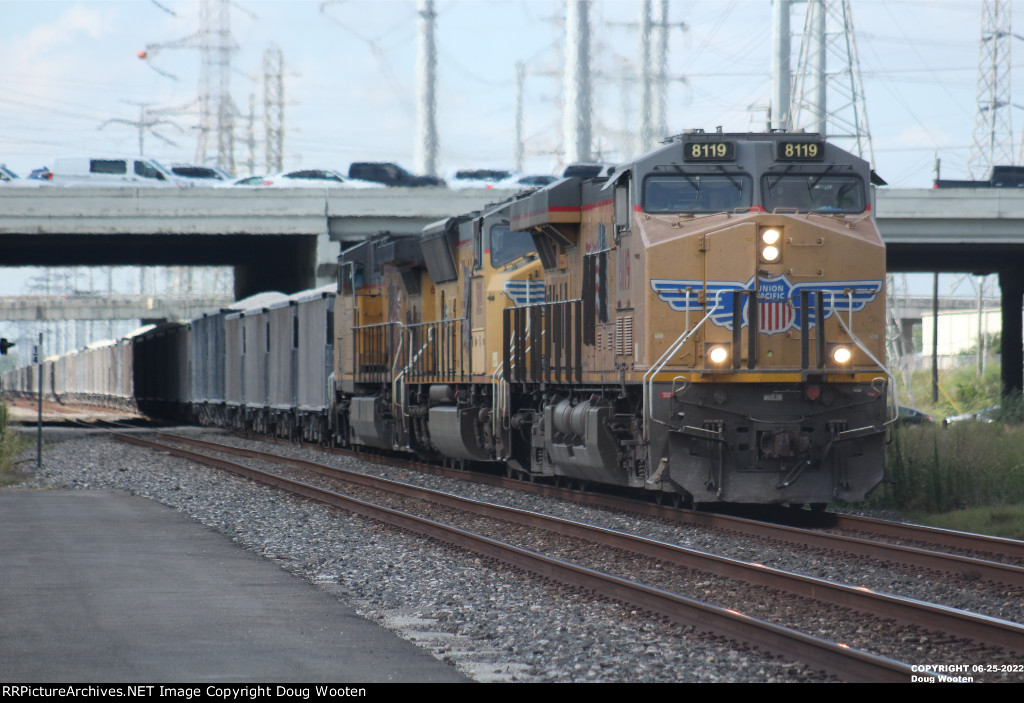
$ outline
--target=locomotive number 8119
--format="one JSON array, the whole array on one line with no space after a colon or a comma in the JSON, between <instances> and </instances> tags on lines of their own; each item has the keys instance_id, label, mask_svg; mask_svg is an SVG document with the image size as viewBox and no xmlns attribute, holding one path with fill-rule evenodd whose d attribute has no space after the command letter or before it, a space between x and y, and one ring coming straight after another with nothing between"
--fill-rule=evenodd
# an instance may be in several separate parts
<instances>
[{"instance_id":1,"label":"locomotive number 8119","mask_svg":"<svg viewBox=\"0 0 1024 703\"><path fill-rule=\"evenodd\" d=\"M810 504L861 500L882 480L889 380L884 364L885 251L872 214L872 174L867 163L812 134L707 134L695 130L599 179L563 179L500 204L433 224L417 236L380 236L342 253L336 310L335 424L342 443L403 449L456 462L504 462L510 472L530 476L558 476L668 493L695 503L727 502Z\"/></svg>"}]
</instances>

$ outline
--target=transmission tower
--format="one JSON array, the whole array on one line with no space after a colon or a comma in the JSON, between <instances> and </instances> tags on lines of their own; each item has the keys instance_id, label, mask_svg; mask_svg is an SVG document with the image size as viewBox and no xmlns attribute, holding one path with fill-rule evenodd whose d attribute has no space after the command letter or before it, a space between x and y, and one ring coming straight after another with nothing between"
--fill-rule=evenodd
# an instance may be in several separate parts
<instances>
[{"instance_id":1,"label":"transmission tower","mask_svg":"<svg viewBox=\"0 0 1024 703\"><path fill-rule=\"evenodd\" d=\"M199 49L201 53L201 63L198 100L199 114L199 130L197 140L196 159L197 163L207 163L211 134L216 141L216 165L233 174L235 169L234 152L234 122L237 112L230 95L231 56L238 48L230 32L230 0L200 0L200 31L187 37L170 42L151 44L137 55L142 59L152 59L161 49ZM150 63L152 68L165 76L176 77Z\"/></svg>"},{"instance_id":2,"label":"transmission tower","mask_svg":"<svg viewBox=\"0 0 1024 703\"><path fill-rule=\"evenodd\" d=\"M283 170L284 152L284 73L283 54L278 46L274 45L266 50L263 58L264 104L263 109L265 137L265 165L268 173L274 173Z\"/></svg>"},{"instance_id":3,"label":"transmission tower","mask_svg":"<svg viewBox=\"0 0 1024 703\"><path fill-rule=\"evenodd\" d=\"M217 144L216 164L231 174L235 173L234 146L234 122L236 110L230 94L231 54L238 49L230 33L230 0L202 0L200 30L204 38L201 48L202 60L200 79L200 97L201 117L199 143L197 147L197 159L201 164L207 160L207 136L215 129Z\"/></svg>"},{"instance_id":4,"label":"transmission tower","mask_svg":"<svg viewBox=\"0 0 1024 703\"><path fill-rule=\"evenodd\" d=\"M666 116L667 94L669 79L667 70L669 29L674 26L686 30L685 23L670 24L668 16L668 0L658 0L654 6L654 15L652 19L652 0L642 0L639 4L639 57L638 61L639 121L635 147L636 154L643 153L657 145L659 141L667 136Z\"/></svg>"},{"instance_id":5,"label":"transmission tower","mask_svg":"<svg viewBox=\"0 0 1024 703\"><path fill-rule=\"evenodd\" d=\"M591 157L591 116L590 47L589 5L587 0L566 0L566 33L563 110L563 136L565 163L589 161Z\"/></svg>"},{"instance_id":6,"label":"transmission tower","mask_svg":"<svg viewBox=\"0 0 1024 703\"><path fill-rule=\"evenodd\" d=\"M982 19L979 61L977 99L977 113L972 140L972 147L967 167L967 177L973 179L986 179L993 164L1013 164L1013 136L1011 116L1011 10L1009 1L999 0L984 0L982 7Z\"/></svg>"},{"instance_id":7,"label":"transmission tower","mask_svg":"<svg viewBox=\"0 0 1024 703\"><path fill-rule=\"evenodd\" d=\"M245 134L246 153L245 170L245 174L254 174L256 167L256 99L255 93L250 93L248 103L248 111L245 117L245 123L246 127Z\"/></svg>"},{"instance_id":8,"label":"transmission tower","mask_svg":"<svg viewBox=\"0 0 1024 703\"><path fill-rule=\"evenodd\" d=\"M178 146L175 142L156 132L153 128L162 124L168 124L181 131L180 127L173 121L161 118L160 115L173 111L165 110L153 110L150 103L133 102L139 107L139 120L131 120L120 118L108 119L97 128L102 129L111 124L122 124L134 127L138 130L138 155L144 155L145 135L147 131L157 138L172 146Z\"/></svg>"},{"instance_id":9,"label":"transmission tower","mask_svg":"<svg viewBox=\"0 0 1024 703\"><path fill-rule=\"evenodd\" d=\"M818 132L834 140L849 140L853 143L847 148L873 164L874 159L849 0L808 0L805 21L790 108L789 129L805 129Z\"/></svg>"},{"instance_id":10,"label":"transmission tower","mask_svg":"<svg viewBox=\"0 0 1024 703\"><path fill-rule=\"evenodd\" d=\"M667 69L669 46L669 0L659 0L656 6L656 12L653 23L655 52L654 57L655 69L654 73L655 89L652 97L653 129L656 140L668 137L667 116L667 95L669 78ZM686 30L685 24L679 23L680 28Z\"/></svg>"},{"instance_id":11,"label":"transmission tower","mask_svg":"<svg viewBox=\"0 0 1024 703\"><path fill-rule=\"evenodd\" d=\"M436 13L433 0L419 0L417 8L418 20L417 101L417 137L414 153L414 167L417 173L437 176L438 137L437 126L437 56L435 30Z\"/></svg>"},{"instance_id":12,"label":"transmission tower","mask_svg":"<svg viewBox=\"0 0 1024 703\"><path fill-rule=\"evenodd\" d=\"M654 140L652 120L652 92L654 87L651 74L651 49L652 15L651 0L642 0L638 4L640 13L639 20L639 53L638 66L640 72L638 86L640 95L639 102L639 127L637 134L636 154L641 154L647 151L653 144Z\"/></svg>"}]
</instances>

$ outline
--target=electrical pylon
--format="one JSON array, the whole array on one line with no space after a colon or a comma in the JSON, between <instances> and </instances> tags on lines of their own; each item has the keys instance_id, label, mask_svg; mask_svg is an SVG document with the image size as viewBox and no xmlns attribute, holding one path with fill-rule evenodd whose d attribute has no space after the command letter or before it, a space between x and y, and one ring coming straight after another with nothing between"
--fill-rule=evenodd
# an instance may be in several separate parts
<instances>
[{"instance_id":1,"label":"electrical pylon","mask_svg":"<svg viewBox=\"0 0 1024 703\"><path fill-rule=\"evenodd\" d=\"M265 51L263 59L263 93L264 103L263 108L265 139L265 166L268 173L274 173L283 170L284 152L284 73L283 54L278 46L274 45Z\"/></svg>"},{"instance_id":2,"label":"electrical pylon","mask_svg":"<svg viewBox=\"0 0 1024 703\"><path fill-rule=\"evenodd\" d=\"M1013 134L1011 114L1011 9L1009 0L984 0L982 7L981 37L980 41L977 95L977 113L972 136L972 146L967 166L967 178L977 180L987 178L992 166L998 164L1013 164Z\"/></svg>"},{"instance_id":3,"label":"electrical pylon","mask_svg":"<svg viewBox=\"0 0 1024 703\"><path fill-rule=\"evenodd\" d=\"M230 95L231 56L238 48L230 32L230 0L202 0L200 7L200 29L190 36L174 41L147 45L146 50L138 53L141 59L150 59L163 49L199 49L201 53L201 63L197 103L199 107L199 125L195 160L202 164L207 163L211 134L216 140L216 165L232 174L235 170L234 151L234 123L237 111ZM176 79L176 77L151 63L151 67L163 75Z\"/></svg>"},{"instance_id":4,"label":"electrical pylon","mask_svg":"<svg viewBox=\"0 0 1024 703\"><path fill-rule=\"evenodd\" d=\"M414 154L414 168L418 174L437 175L437 164L439 148L437 121L437 75L436 14L433 0L419 0L417 7L418 20L417 97L417 135Z\"/></svg>"},{"instance_id":5,"label":"electrical pylon","mask_svg":"<svg viewBox=\"0 0 1024 703\"><path fill-rule=\"evenodd\" d=\"M821 133L832 140L845 142L844 147L873 164L874 159L849 0L808 0L805 21L790 108L790 129L804 129Z\"/></svg>"}]
</instances>

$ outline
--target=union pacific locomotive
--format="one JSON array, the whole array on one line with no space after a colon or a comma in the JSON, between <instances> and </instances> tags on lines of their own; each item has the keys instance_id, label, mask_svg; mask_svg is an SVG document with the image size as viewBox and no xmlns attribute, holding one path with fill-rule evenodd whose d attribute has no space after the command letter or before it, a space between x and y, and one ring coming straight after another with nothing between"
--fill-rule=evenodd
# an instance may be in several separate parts
<instances>
[{"instance_id":1,"label":"union pacific locomotive","mask_svg":"<svg viewBox=\"0 0 1024 703\"><path fill-rule=\"evenodd\" d=\"M694 131L673 138L663 147L596 179L567 178L490 207L433 223L417 235L377 234L340 255L337 287L292 295L263 296L182 325L166 325L46 363L42 381L54 396L129 404L160 415L186 411L194 421L310 441L408 452L451 463L504 465L510 474L612 484L693 502L818 504L861 500L882 480L889 378L884 366L884 248L872 216L872 174L866 162L809 133L728 134ZM5 389L33 391L39 384L32 368L4 374Z\"/></svg>"},{"instance_id":2,"label":"union pacific locomotive","mask_svg":"<svg viewBox=\"0 0 1024 703\"><path fill-rule=\"evenodd\" d=\"M531 477L558 476L675 494L698 503L721 502L810 504L861 500L882 480L888 382L884 363L884 247L872 216L872 174L866 162L809 133L728 134L693 131L601 179L567 178L486 210L436 222L418 236L379 235L342 254L339 270L334 417L341 441L466 462L505 462L510 471Z\"/></svg>"}]
</instances>

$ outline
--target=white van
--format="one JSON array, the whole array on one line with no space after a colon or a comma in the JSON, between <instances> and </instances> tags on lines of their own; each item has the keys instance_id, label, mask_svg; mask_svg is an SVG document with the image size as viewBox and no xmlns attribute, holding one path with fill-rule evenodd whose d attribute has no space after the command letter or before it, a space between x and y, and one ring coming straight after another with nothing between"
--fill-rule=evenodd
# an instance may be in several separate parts
<instances>
[{"instance_id":1,"label":"white van","mask_svg":"<svg viewBox=\"0 0 1024 703\"><path fill-rule=\"evenodd\" d=\"M114 186L141 186L174 187L179 185L176 178L154 160L139 156L135 157L92 158L86 157L68 157L55 159L50 169L53 175L51 181L53 185Z\"/></svg>"}]
</instances>

